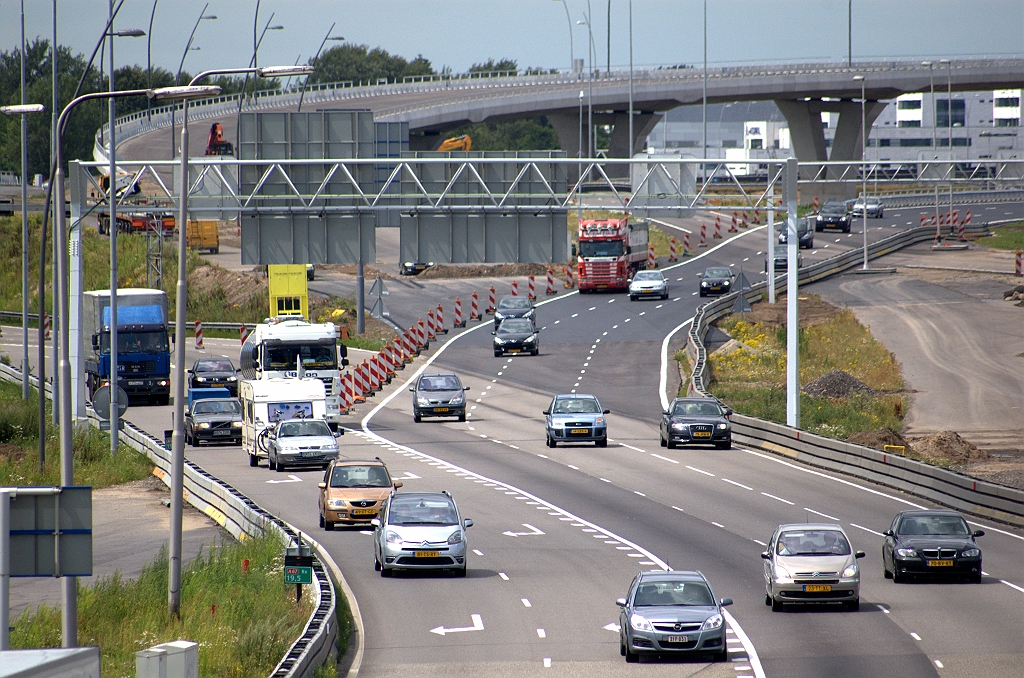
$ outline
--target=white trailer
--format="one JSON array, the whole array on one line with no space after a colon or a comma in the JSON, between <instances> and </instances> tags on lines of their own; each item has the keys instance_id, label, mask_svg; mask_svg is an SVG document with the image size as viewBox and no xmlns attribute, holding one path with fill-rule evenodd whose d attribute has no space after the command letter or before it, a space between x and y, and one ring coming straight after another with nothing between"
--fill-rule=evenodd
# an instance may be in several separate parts
<instances>
[{"instance_id":1,"label":"white trailer","mask_svg":"<svg viewBox=\"0 0 1024 678\"><path fill-rule=\"evenodd\" d=\"M243 409L242 448L248 454L250 466L257 466L260 458L267 458L266 437L260 435L281 420L300 418L326 419L327 411L324 383L319 378L269 378L265 379L242 380L239 384L239 396Z\"/></svg>"}]
</instances>

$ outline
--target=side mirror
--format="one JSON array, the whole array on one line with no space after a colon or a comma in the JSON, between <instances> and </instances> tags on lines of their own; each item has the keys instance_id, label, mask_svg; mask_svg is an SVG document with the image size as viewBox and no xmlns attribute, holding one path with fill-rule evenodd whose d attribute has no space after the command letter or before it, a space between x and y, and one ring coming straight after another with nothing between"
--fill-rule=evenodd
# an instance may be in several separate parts
<instances>
[{"instance_id":1,"label":"side mirror","mask_svg":"<svg viewBox=\"0 0 1024 678\"><path fill-rule=\"evenodd\" d=\"M409 392L415 392L415 387L411 387L407 390L409 390Z\"/></svg>"},{"instance_id":2,"label":"side mirror","mask_svg":"<svg viewBox=\"0 0 1024 678\"><path fill-rule=\"evenodd\" d=\"M667 410L663 410L663 415L669 415L669 410L665 409Z\"/></svg>"},{"instance_id":3,"label":"side mirror","mask_svg":"<svg viewBox=\"0 0 1024 678\"><path fill-rule=\"evenodd\" d=\"M395 480L393 484L396 489L403 487L403 482L400 480Z\"/></svg>"},{"instance_id":4,"label":"side mirror","mask_svg":"<svg viewBox=\"0 0 1024 678\"><path fill-rule=\"evenodd\" d=\"M319 489L325 489L327 486L326 482L319 482L317 486L318 486Z\"/></svg>"},{"instance_id":5,"label":"side mirror","mask_svg":"<svg viewBox=\"0 0 1024 678\"><path fill-rule=\"evenodd\" d=\"M492 335L496 335L496 331L492 331L491 333Z\"/></svg>"},{"instance_id":6,"label":"side mirror","mask_svg":"<svg viewBox=\"0 0 1024 678\"><path fill-rule=\"evenodd\" d=\"M341 429L338 430L333 432L334 437L337 438L342 437L340 436L344 435L344 431Z\"/></svg>"},{"instance_id":7,"label":"side mirror","mask_svg":"<svg viewBox=\"0 0 1024 678\"><path fill-rule=\"evenodd\" d=\"M603 414L610 414L610 410L608 409L604 409L603 412Z\"/></svg>"},{"instance_id":8,"label":"side mirror","mask_svg":"<svg viewBox=\"0 0 1024 678\"><path fill-rule=\"evenodd\" d=\"M193 374L193 370L190 368L185 370L185 373L190 375Z\"/></svg>"},{"instance_id":9,"label":"side mirror","mask_svg":"<svg viewBox=\"0 0 1024 678\"><path fill-rule=\"evenodd\" d=\"M381 526L381 522L379 518L372 518L370 522L371 525L376 528L380 528Z\"/></svg>"},{"instance_id":10,"label":"side mirror","mask_svg":"<svg viewBox=\"0 0 1024 678\"><path fill-rule=\"evenodd\" d=\"M771 554L767 551L765 551L760 554L761 558L765 560L770 560L771 558Z\"/></svg>"},{"instance_id":11,"label":"side mirror","mask_svg":"<svg viewBox=\"0 0 1024 678\"><path fill-rule=\"evenodd\" d=\"M616 606L620 607L621 608L626 606L626 599L624 598L617 598L615 602Z\"/></svg>"},{"instance_id":12,"label":"side mirror","mask_svg":"<svg viewBox=\"0 0 1024 678\"><path fill-rule=\"evenodd\" d=\"M100 339L98 334L93 334L91 338L91 344L94 349L98 349L100 345Z\"/></svg>"},{"instance_id":13,"label":"side mirror","mask_svg":"<svg viewBox=\"0 0 1024 678\"><path fill-rule=\"evenodd\" d=\"M865 552L861 551L857 551L856 553L855 551L855 558L858 559L864 558L866 556Z\"/></svg>"},{"instance_id":14,"label":"side mirror","mask_svg":"<svg viewBox=\"0 0 1024 678\"><path fill-rule=\"evenodd\" d=\"M724 408L725 415L726 417L730 417L734 412L731 408L725 407L727 408Z\"/></svg>"},{"instance_id":15,"label":"side mirror","mask_svg":"<svg viewBox=\"0 0 1024 678\"><path fill-rule=\"evenodd\" d=\"M888 537L895 537L894 533L892 529L887 529L883 534Z\"/></svg>"},{"instance_id":16,"label":"side mirror","mask_svg":"<svg viewBox=\"0 0 1024 678\"><path fill-rule=\"evenodd\" d=\"M468 529L468 528L472 527L474 523L472 519L466 518L468 519L464 519L464 528Z\"/></svg>"},{"instance_id":17,"label":"side mirror","mask_svg":"<svg viewBox=\"0 0 1024 678\"><path fill-rule=\"evenodd\" d=\"M547 410L542 411L542 414L546 415L550 415L550 410L546 409Z\"/></svg>"},{"instance_id":18,"label":"side mirror","mask_svg":"<svg viewBox=\"0 0 1024 678\"><path fill-rule=\"evenodd\" d=\"M723 607L729 606L733 604L733 600L730 598L722 598L719 604Z\"/></svg>"},{"instance_id":19,"label":"side mirror","mask_svg":"<svg viewBox=\"0 0 1024 678\"><path fill-rule=\"evenodd\" d=\"M972 537L976 537L974 538L980 537L985 535L985 532L982 530L977 530L972 533Z\"/></svg>"},{"instance_id":20,"label":"side mirror","mask_svg":"<svg viewBox=\"0 0 1024 678\"><path fill-rule=\"evenodd\" d=\"M463 387L464 392L465 391L469 391L470 389L469 385L468 386Z\"/></svg>"}]
</instances>

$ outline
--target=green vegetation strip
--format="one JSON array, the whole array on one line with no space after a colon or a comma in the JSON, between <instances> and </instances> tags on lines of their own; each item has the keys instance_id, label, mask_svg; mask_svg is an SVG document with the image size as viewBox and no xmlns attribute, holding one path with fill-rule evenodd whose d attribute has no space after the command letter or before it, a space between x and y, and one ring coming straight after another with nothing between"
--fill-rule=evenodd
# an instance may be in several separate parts
<instances>
[{"instance_id":1,"label":"green vegetation strip","mask_svg":"<svg viewBox=\"0 0 1024 678\"><path fill-rule=\"evenodd\" d=\"M1006 225L992 228L993 235L977 239L977 243L986 247L997 249L1014 251L1019 250L1024 250L1024 222L1016 222Z\"/></svg>"},{"instance_id":2,"label":"green vegetation strip","mask_svg":"<svg viewBox=\"0 0 1024 678\"><path fill-rule=\"evenodd\" d=\"M816 397L801 393L801 429L837 439L845 439L852 433L886 428L899 431L906 408L905 397L896 393L904 388L899 366L893 355L870 335L869 330L859 323L850 310L841 310L823 322L799 330L800 383L805 385L835 369L847 372L874 390L875 394L856 394L841 398ZM718 326L746 347L726 352L719 351L709 355L710 392L741 413L780 423L786 421L786 327L760 323L749 323L736 314L719 321Z\"/></svg>"}]
</instances>

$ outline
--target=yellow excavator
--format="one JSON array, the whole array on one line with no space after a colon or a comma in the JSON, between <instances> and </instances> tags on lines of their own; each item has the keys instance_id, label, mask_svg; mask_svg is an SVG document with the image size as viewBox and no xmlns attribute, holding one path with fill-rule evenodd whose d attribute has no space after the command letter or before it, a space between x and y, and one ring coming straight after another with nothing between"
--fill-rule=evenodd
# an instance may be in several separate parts
<instances>
[{"instance_id":1,"label":"yellow excavator","mask_svg":"<svg viewBox=\"0 0 1024 678\"><path fill-rule=\"evenodd\" d=\"M468 134L460 136L449 138L442 142L437 151L470 151L472 147L472 139Z\"/></svg>"}]
</instances>

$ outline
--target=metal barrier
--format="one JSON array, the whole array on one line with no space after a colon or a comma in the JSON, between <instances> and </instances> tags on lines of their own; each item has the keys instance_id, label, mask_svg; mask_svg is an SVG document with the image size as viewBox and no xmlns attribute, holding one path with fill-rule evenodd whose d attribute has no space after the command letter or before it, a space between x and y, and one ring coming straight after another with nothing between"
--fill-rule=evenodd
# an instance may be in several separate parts
<instances>
[{"instance_id":1,"label":"metal barrier","mask_svg":"<svg viewBox=\"0 0 1024 678\"><path fill-rule=\"evenodd\" d=\"M314 610L300 636L292 645L271 674L272 678L305 678L313 675L314 670L326 661L334 649L338 631L336 623L336 592L334 583L325 570L325 562L334 572L341 573L325 549L318 542L288 523L270 514L236 489L214 477L192 462L185 460L183 497L188 502L214 520L237 539L272 529L284 537L293 545L299 537L312 547L314 553L313 578ZM160 440L123 419L124 426L120 439L124 444L147 455L155 466L154 474L170 486L171 454ZM21 371L0 363L0 379L21 384ZM90 410L89 424L98 428L100 419ZM47 397L51 395L50 383L45 383L44 388ZM38 388L38 379L30 375L30 382Z\"/></svg>"},{"instance_id":2,"label":"metal barrier","mask_svg":"<svg viewBox=\"0 0 1024 678\"><path fill-rule=\"evenodd\" d=\"M960 510L1018 526L1024 526L1024 491L983 481L901 456L890 454L867 447L821 436L773 422L738 414L732 417L734 434L739 442L813 466L838 472L906 492ZM711 323L730 313L740 292L733 292L701 306L695 315L687 338L686 353L693 365L687 394L713 397L706 389L707 353L703 340ZM863 261L863 249L854 249L799 270L800 285L821 280L854 268ZM915 228L868 245L870 260L914 244L933 240L935 228ZM743 294L748 301L759 300L768 283L762 281ZM966 232L979 233L987 230L987 224L967 227ZM785 274L776 283L777 293L786 291Z\"/></svg>"}]
</instances>

